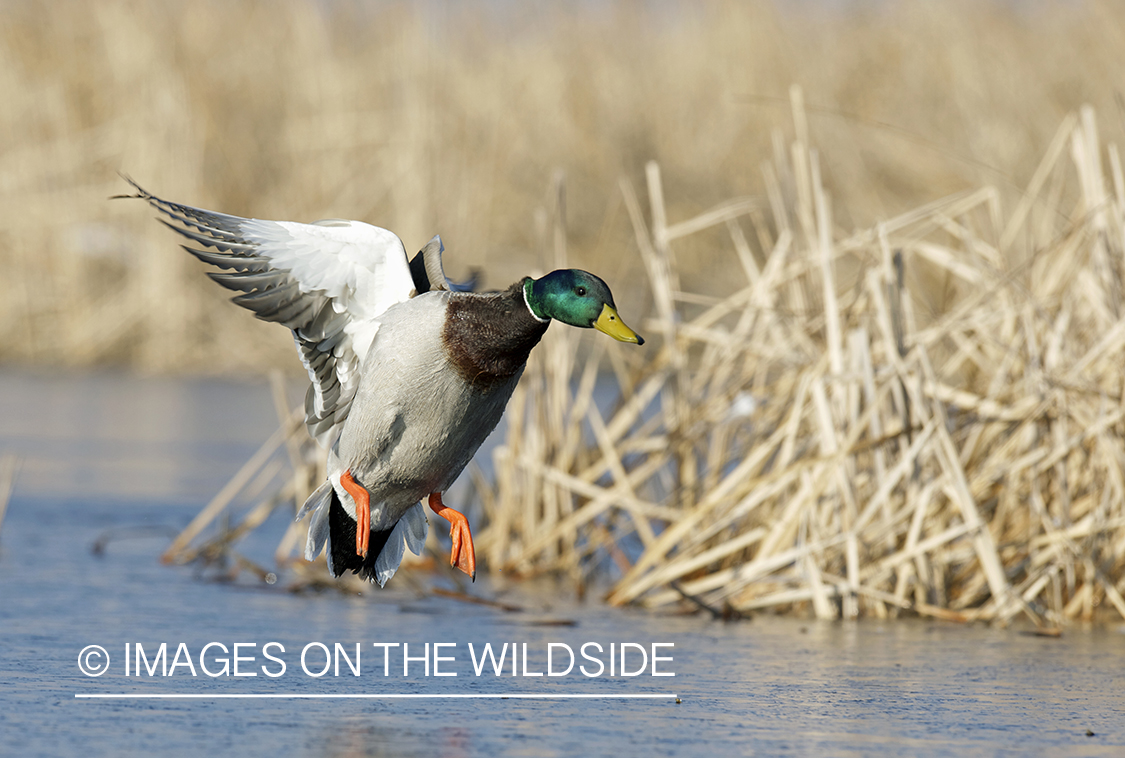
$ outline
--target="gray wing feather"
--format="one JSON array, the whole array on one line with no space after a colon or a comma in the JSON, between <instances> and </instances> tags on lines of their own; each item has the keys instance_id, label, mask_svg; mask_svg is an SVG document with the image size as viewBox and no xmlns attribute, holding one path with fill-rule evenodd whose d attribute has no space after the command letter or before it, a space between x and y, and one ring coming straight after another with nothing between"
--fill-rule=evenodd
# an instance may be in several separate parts
<instances>
[{"instance_id":1,"label":"gray wing feather","mask_svg":"<svg viewBox=\"0 0 1125 758\"><path fill-rule=\"evenodd\" d=\"M366 350L366 345L356 349L346 329L355 319L348 302L339 302L322 290L307 286L288 267L278 265L273 256L278 254L273 235L283 238L294 225L281 226L282 222L264 222L205 210L157 198L126 177L138 193L132 197L143 199L163 214L161 223L206 249L184 246L194 257L223 271L207 273L211 279L237 294L232 301L253 312L260 319L281 324L292 330L299 355L309 374L311 384L306 397L306 424L311 434L326 447L331 446L350 408L358 383L358 366ZM315 224L324 227L351 227L354 222L330 220ZM397 241L389 232L359 225ZM300 244L311 244L305 238Z\"/></svg>"},{"instance_id":2,"label":"gray wing feather","mask_svg":"<svg viewBox=\"0 0 1125 758\"><path fill-rule=\"evenodd\" d=\"M231 274L227 273L207 272L208 277L229 289L244 292L278 286L286 281L286 273L264 268L259 271L248 271Z\"/></svg>"},{"instance_id":3,"label":"gray wing feather","mask_svg":"<svg viewBox=\"0 0 1125 758\"><path fill-rule=\"evenodd\" d=\"M251 243L239 241L238 237L220 228L209 226L204 226L189 220L160 204L154 203L156 207L180 222L183 226L178 226L163 219L157 219L162 223L178 233L195 241L207 247L211 247L235 255L247 254L252 255L257 246ZM173 207L181 207L168 203ZM192 231L193 227L200 231Z\"/></svg>"},{"instance_id":4,"label":"gray wing feather","mask_svg":"<svg viewBox=\"0 0 1125 758\"><path fill-rule=\"evenodd\" d=\"M184 249L203 262L225 270L231 269L248 272L258 272L271 270L270 261L265 258L253 256L234 256L224 253L219 253L199 250L184 245Z\"/></svg>"}]
</instances>

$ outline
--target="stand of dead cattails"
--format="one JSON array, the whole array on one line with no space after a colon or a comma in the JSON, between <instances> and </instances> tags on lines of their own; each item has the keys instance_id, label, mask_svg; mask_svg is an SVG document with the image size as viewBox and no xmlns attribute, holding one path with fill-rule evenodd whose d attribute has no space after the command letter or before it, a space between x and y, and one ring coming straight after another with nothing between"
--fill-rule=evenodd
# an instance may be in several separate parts
<instances>
[{"instance_id":1,"label":"stand of dead cattails","mask_svg":"<svg viewBox=\"0 0 1125 758\"><path fill-rule=\"evenodd\" d=\"M1125 185L1118 148L1100 145L1092 109L1066 118L1017 204L1006 214L993 187L959 193L862 230L843 234L834 223L817 152L810 147L799 92L793 91L795 140L776 138L773 158L763 166L767 197L734 200L683 222L666 218L660 169L647 166L647 214L632 184L620 185L652 288L653 317L640 326L652 347L630 353L563 328L549 331L508 408L506 437L492 455L492 478L474 468L474 483L487 518L476 544L489 569L515 573L564 572L583 584L611 579L610 602L659 608L685 602L736 613L767 609L846 618L913 613L948 619L1005 622L1022 614L1045 626L1094 618L1099 609L1125 617ZM729 247L746 277L731 295L716 298L680 291L675 250L678 239L717 227L729 232ZM278 556L287 557L302 536L292 529ZM565 238L555 240L556 256L565 255ZM288 484L296 492L313 476Z\"/></svg>"}]
</instances>

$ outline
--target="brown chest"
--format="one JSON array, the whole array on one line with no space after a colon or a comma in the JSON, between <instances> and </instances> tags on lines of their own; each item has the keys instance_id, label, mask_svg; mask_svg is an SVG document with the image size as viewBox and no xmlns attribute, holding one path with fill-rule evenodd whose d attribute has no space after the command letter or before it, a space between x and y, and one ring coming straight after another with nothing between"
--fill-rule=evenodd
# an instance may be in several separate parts
<instances>
[{"instance_id":1,"label":"brown chest","mask_svg":"<svg viewBox=\"0 0 1125 758\"><path fill-rule=\"evenodd\" d=\"M486 390L505 382L522 370L533 347L539 342L546 330L549 322L539 322L531 316L521 298L517 301L510 291L494 295L463 294L453 296L448 305L443 332L443 347L452 366L463 379L476 388Z\"/></svg>"}]
</instances>

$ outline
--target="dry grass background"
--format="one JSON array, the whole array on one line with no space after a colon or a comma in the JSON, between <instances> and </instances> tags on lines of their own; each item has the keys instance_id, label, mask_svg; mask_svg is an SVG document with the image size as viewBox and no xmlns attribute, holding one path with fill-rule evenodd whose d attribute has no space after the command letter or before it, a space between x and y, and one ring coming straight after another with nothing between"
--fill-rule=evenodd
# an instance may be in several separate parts
<instances>
[{"instance_id":1,"label":"dry grass background","mask_svg":"<svg viewBox=\"0 0 1125 758\"><path fill-rule=\"evenodd\" d=\"M1107 138L1121 136L1120 55L1125 43L1120 3L871 3L848 8L831 3L665 2L457 4L453 3L247 2L26 2L6 4L0 16L0 361L67 366L125 362L149 371L259 372L264 364L298 372L286 336L230 306L140 204L105 201L125 188L118 170L172 199L243 215L300 220L334 217L362 219L395 230L412 249L441 232L453 271L483 268L487 285L501 287L530 270L549 268L555 172L565 172L567 245L571 262L594 269L612 283L627 314L651 307L617 180L640 181L645 161L657 160L663 169L671 220L686 218L730 197L765 195L760 163L772 154L774 129L791 130L786 92L793 83L805 90L811 134L823 152L822 171L841 229L862 227L963 188L992 184L1014 203L1063 116L1086 102L1098 109ZM716 235L700 235L678 247L685 289L723 295L734 270Z\"/></svg>"},{"instance_id":2,"label":"dry grass background","mask_svg":"<svg viewBox=\"0 0 1125 758\"><path fill-rule=\"evenodd\" d=\"M1125 188L1118 50L1125 49L1125 15L1117 4L906 4L830 5L619 3L570 9L544 4L493 7L483 15L446 4L19 5L4 17L0 88L6 95L0 217L5 290L0 358L68 366L123 360L146 370L251 371L294 364L286 336L236 311L140 205L103 200L120 189L119 168L169 198L249 216L308 220L328 216L359 218L395 229L411 249L440 231L453 272L478 265L498 287L525 272L568 263L596 270L614 286L623 314L656 339L646 352L624 353L565 330L551 330L512 402L508 437L494 455L495 483L474 476L487 523L477 545L492 569L566 572L580 584L614 575L612 602L691 603L721 613L805 609L823 618L910 613L1005 622L1021 613L1046 626L1125 611L1125 437L1121 350L1125 347ZM168 552L174 561L220 554L316 478L289 421ZM251 509L214 541L191 544L240 493ZM619 396L593 403L594 378L614 372ZM288 563L301 536L295 526L278 548L279 563Z\"/></svg>"}]
</instances>

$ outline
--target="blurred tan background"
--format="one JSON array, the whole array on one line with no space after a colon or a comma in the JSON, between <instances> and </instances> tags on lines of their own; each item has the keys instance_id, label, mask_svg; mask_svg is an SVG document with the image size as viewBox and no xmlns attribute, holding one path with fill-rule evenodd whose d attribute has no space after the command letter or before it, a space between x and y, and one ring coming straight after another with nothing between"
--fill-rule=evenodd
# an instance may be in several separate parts
<instances>
[{"instance_id":1,"label":"blurred tan background","mask_svg":"<svg viewBox=\"0 0 1125 758\"><path fill-rule=\"evenodd\" d=\"M618 2L596 3L110 2L23 2L4 4L0 17L0 361L9 365L80 366L123 363L149 372L256 373L275 366L300 374L288 335L223 302L227 296L141 203L106 199L128 189L118 171L168 199L246 216L307 221L328 217L358 218L394 230L412 253L434 233L443 235L452 276L482 268L485 287L503 287L522 274L552 268L559 188L564 189L568 260L608 279L628 320L641 322L652 305L618 182L624 176L642 187L645 161L660 162L671 223L733 198L764 195L761 163L791 136L790 85L801 85L837 227L852 230L964 188L995 184L1010 209L1066 113L1087 102L1095 107L1104 139L1121 142L1125 113L1125 4L1118 2ZM694 235L675 248L684 290L724 295L737 265L722 230Z\"/></svg>"}]
</instances>

